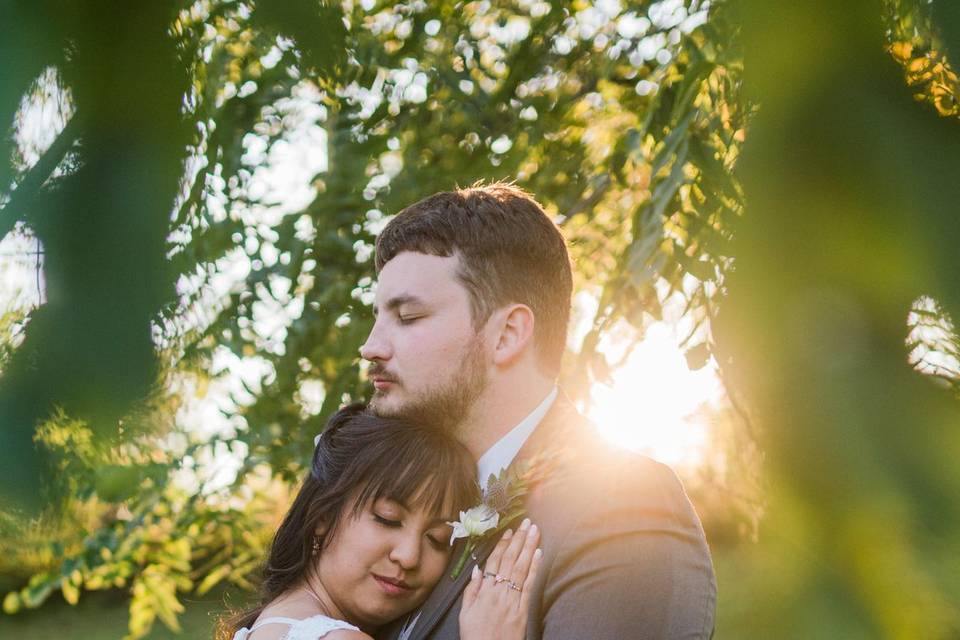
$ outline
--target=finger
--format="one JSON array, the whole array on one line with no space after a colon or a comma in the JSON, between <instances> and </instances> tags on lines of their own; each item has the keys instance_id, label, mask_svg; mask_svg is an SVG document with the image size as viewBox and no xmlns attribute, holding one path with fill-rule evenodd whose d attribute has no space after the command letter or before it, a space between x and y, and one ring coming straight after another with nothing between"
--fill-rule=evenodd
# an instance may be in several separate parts
<instances>
[{"instance_id":1,"label":"finger","mask_svg":"<svg viewBox=\"0 0 960 640\"><path fill-rule=\"evenodd\" d=\"M529 603L534 584L542 562L542 549L537 548L533 555L528 573L522 587L521 595L519 605L519 611L523 613L529 613Z\"/></svg>"},{"instance_id":2,"label":"finger","mask_svg":"<svg viewBox=\"0 0 960 640\"><path fill-rule=\"evenodd\" d=\"M526 517L521 524L518 530L504 551L499 563L496 573L506 578L510 578L513 572L513 567L526 539L530 524L530 520Z\"/></svg>"},{"instance_id":3,"label":"finger","mask_svg":"<svg viewBox=\"0 0 960 640\"><path fill-rule=\"evenodd\" d=\"M490 573L497 574L504 551L508 546L513 536L513 531L509 529L504 532L485 562L484 571ZM488 582L493 583L493 578L483 578L484 583Z\"/></svg>"},{"instance_id":4,"label":"finger","mask_svg":"<svg viewBox=\"0 0 960 640\"><path fill-rule=\"evenodd\" d=\"M520 552L517 557L509 577L515 584L520 585L524 582L529 571L534 553L539 544L540 538L540 533L539 529L535 524L531 524L528 530Z\"/></svg>"},{"instance_id":5,"label":"finger","mask_svg":"<svg viewBox=\"0 0 960 640\"><path fill-rule=\"evenodd\" d=\"M464 595L463 606L468 607L472 605L478 594L482 581L482 573L478 566L474 565L471 573L471 577L464 591Z\"/></svg>"}]
</instances>

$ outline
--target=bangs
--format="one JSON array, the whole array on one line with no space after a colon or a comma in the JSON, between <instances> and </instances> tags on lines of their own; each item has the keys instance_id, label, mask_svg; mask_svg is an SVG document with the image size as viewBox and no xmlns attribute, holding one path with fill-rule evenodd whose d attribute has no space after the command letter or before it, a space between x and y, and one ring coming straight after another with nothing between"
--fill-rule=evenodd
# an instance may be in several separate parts
<instances>
[{"instance_id":1,"label":"bangs","mask_svg":"<svg viewBox=\"0 0 960 640\"><path fill-rule=\"evenodd\" d=\"M447 518L479 500L479 490L474 473L474 463L467 452L451 446L444 446L442 439L425 435L430 442L425 442L420 438L403 438L404 442L392 442L390 447L384 449L385 458L369 466L366 471L362 489L354 506L355 513L370 502L384 497L402 504L409 509L424 508L430 516Z\"/></svg>"}]
</instances>

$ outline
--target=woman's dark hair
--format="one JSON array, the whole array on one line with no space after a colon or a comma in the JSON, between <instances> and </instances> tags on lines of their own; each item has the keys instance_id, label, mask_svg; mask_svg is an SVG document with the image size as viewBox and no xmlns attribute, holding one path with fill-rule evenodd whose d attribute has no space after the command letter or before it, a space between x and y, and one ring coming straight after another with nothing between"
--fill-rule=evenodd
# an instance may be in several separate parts
<instances>
[{"instance_id":1,"label":"woman's dark hair","mask_svg":"<svg viewBox=\"0 0 960 640\"><path fill-rule=\"evenodd\" d=\"M428 427L373 415L360 403L340 410L330 418L315 448L310 470L274 538L268 558L263 568L259 605L227 620L218 636L230 638L237 629L251 626L267 604L303 581L313 565L312 551L317 528L322 526L324 533L319 539L321 550L336 531L345 513L354 517L372 500L388 498L412 507L423 505L433 514L440 515L444 507L465 508L479 500L474 461L468 451L450 435Z\"/></svg>"}]
</instances>

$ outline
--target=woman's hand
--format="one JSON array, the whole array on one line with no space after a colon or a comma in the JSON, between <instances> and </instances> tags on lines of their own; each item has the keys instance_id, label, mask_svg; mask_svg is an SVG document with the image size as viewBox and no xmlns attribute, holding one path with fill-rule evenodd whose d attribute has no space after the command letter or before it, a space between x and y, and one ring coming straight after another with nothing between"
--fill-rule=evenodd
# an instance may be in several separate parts
<instances>
[{"instance_id":1,"label":"woman's hand","mask_svg":"<svg viewBox=\"0 0 960 640\"><path fill-rule=\"evenodd\" d=\"M505 532L488 558L482 571L476 567L464 592L459 621L461 640L520 640L524 639L529 612L529 599L543 553L537 547L540 537L539 529L526 518L515 534L510 531Z\"/></svg>"}]
</instances>

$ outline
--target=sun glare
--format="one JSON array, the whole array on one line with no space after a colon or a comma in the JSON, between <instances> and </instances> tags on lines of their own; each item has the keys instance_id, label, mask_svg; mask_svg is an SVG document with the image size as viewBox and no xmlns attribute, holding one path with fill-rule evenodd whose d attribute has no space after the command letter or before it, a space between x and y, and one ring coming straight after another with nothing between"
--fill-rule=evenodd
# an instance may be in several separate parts
<instances>
[{"instance_id":1,"label":"sun glare","mask_svg":"<svg viewBox=\"0 0 960 640\"><path fill-rule=\"evenodd\" d=\"M717 403L721 396L719 381L712 366L708 365L697 371L690 371L683 353L678 349L671 329L662 322L649 327L644 340L637 346L625 364L613 373L611 385L596 383L591 390L591 404L587 412L602 434L611 441L623 447L640 452L674 467L697 468L705 462L709 441L709 424L703 420L703 405Z\"/></svg>"}]
</instances>

